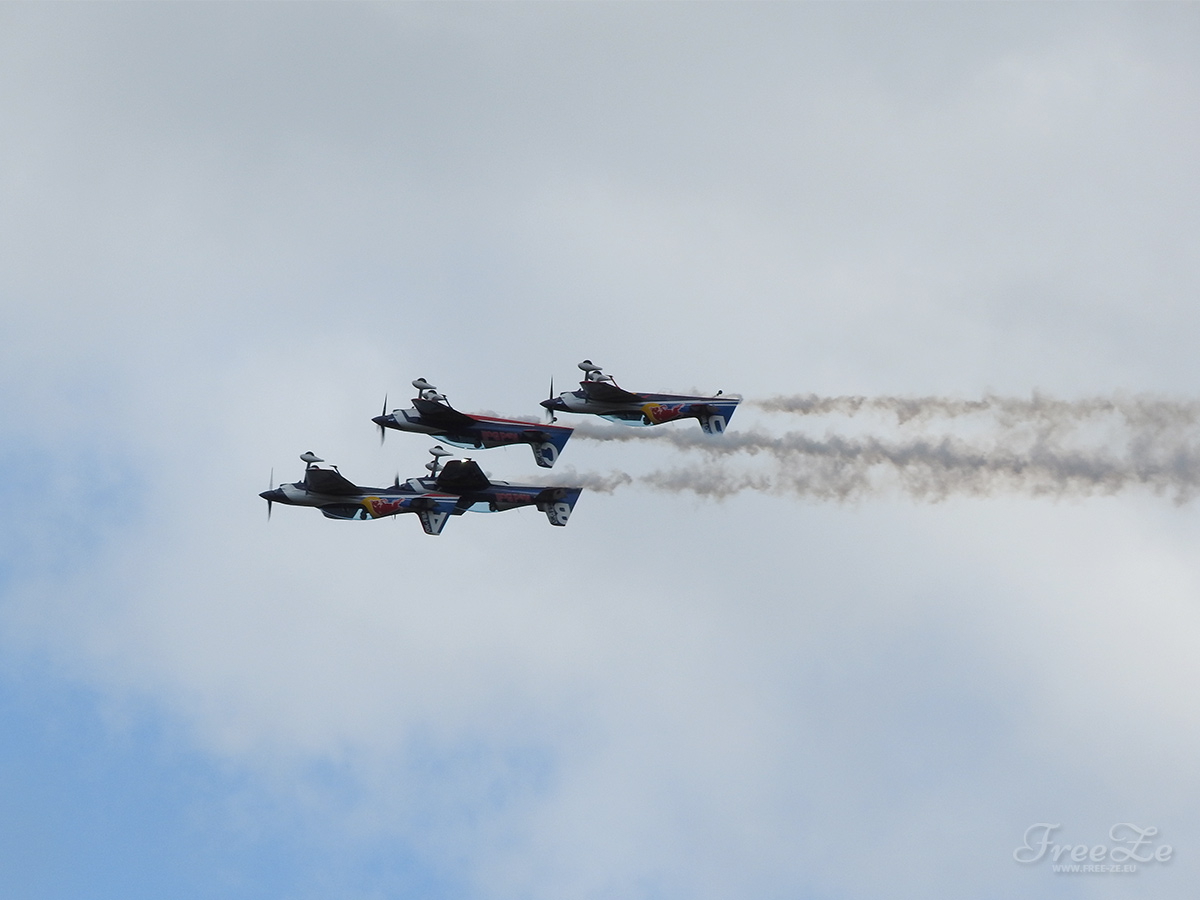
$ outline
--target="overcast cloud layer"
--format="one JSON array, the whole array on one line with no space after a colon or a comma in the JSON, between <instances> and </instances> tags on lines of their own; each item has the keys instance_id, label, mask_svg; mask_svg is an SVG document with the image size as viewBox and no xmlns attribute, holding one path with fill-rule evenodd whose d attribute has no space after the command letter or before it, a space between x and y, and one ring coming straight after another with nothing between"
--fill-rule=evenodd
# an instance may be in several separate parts
<instances>
[{"instance_id":1,"label":"overcast cloud layer","mask_svg":"<svg viewBox=\"0 0 1200 900\"><path fill-rule=\"evenodd\" d=\"M775 441L857 442L897 448L936 434L994 450L1001 437L945 410L991 397L1019 404L1141 398L1190 411L1200 399L1195 337L1200 330L1200 5L1167 5L465 5L0 5L0 502L1 880L28 896L595 898L1192 897L1199 872L1200 509L1189 491L1132 478L1109 490L1033 490L1003 478L981 490L911 490L901 471L844 494L795 490ZM426 376L461 409L534 416L552 378L565 391L588 356L630 389L742 392L728 444L768 443L728 460L690 447L694 421L647 440L573 439L553 472L536 470L525 447L478 455L497 479L630 476L616 491L586 490L565 530L531 511L457 518L432 539L411 520L348 524L277 506L269 526L258 491L303 471L296 455L311 448L363 484L419 473L429 441L397 433L381 446L369 418ZM1058 843L1112 845L1115 823L1154 827L1174 855L1129 873L1062 874L1012 857L1035 823L1058 823ZM1102 422L1071 434L1099 457L1140 459L1147 446ZM938 409L913 416L845 408L845 398L936 398ZM673 490L720 464L727 478L776 478L746 492ZM1187 424L1158 461L1192 474L1197 451Z\"/></svg>"}]
</instances>

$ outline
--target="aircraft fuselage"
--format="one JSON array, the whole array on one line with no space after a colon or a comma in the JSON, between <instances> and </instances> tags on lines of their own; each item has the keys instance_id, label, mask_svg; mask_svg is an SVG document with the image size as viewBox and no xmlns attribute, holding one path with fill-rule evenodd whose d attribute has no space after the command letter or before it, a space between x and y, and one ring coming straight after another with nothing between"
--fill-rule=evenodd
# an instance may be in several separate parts
<instances>
[{"instance_id":1,"label":"aircraft fuselage","mask_svg":"<svg viewBox=\"0 0 1200 900\"><path fill-rule=\"evenodd\" d=\"M597 397L585 387L581 390L562 393L558 397L542 401L541 405L553 412L565 412L596 415L619 423L637 426L651 426L681 419L697 418L706 432L722 433L740 401L740 397L701 397L686 395L656 394L651 393L632 395L627 399L609 400Z\"/></svg>"},{"instance_id":2,"label":"aircraft fuselage","mask_svg":"<svg viewBox=\"0 0 1200 900\"><path fill-rule=\"evenodd\" d=\"M571 434L569 427L480 415L467 415L437 402L417 398L413 400L414 407L406 410L396 409L390 413L374 417L373 421L381 427L431 436L446 443L463 448L482 449L527 444L531 447L535 461L541 467L549 468L553 466Z\"/></svg>"}]
</instances>

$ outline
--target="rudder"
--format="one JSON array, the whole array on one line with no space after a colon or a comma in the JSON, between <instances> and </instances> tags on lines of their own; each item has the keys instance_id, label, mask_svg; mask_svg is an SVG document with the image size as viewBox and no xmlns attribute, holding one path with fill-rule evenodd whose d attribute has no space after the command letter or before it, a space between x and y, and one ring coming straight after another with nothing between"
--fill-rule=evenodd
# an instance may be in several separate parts
<instances>
[{"instance_id":1,"label":"rudder","mask_svg":"<svg viewBox=\"0 0 1200 900\"><path fill-rule=\"evenodd\" d=\"M582 492L582 488L547 488L538 495L536 503L538 509L545 513L550 524L561 527L566 525L576 503Z\"/></svg>"}]
</instances>

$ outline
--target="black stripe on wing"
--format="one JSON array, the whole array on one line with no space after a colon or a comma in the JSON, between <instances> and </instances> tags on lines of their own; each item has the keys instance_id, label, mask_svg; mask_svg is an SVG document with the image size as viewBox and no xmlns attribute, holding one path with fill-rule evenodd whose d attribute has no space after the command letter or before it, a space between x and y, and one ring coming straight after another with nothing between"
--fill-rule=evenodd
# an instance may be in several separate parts
<instances>
[{"instance_id":1,"label":"black stripe on wing","mask_svg":"<svg viewBox=\"0 0 1200 900\"><path fill-rule=\"evenodd\" d=\"M462 494L482 491L491 486L489 481L476 462L472 460L450 460L445 465L437 477L436 483L438 490L452 494Z\"/></svg>"},{"instance_id":2,"label":"black stripe on wing","mask_svg":"<svg viewBox=\"0 0 1200 900\"><path fill-rule=\"evenodd\" d=\"M641 395L629 392L607 382L593 382L585 381L581 383L581 387L588 399L604 403L640 403L644 400Z\"/></svg>"},{"instance_id":3,"label":"black stripe on wing","mask_svg":"<svg viewBox=\"0 0 1200 900\"><path fill-rule=\"evenodd\" d=\"M476 424L475 419L452 408L435 401L413 398L414 406L424 420L432 426L457 431L470 428Z\"/></svg>"},{"instance_id":4,"label":"black stripe on wing","mask_svg":"<svg viewBox=\"0 0 1200 900\"><path fill-rule=\"evenodd\" d=\"M339 496L345 496L356 495L360 493L360 489L337 472L329 469L309 468L306 472L306 487L311 492Z\"/></svg>"}]
</instances>

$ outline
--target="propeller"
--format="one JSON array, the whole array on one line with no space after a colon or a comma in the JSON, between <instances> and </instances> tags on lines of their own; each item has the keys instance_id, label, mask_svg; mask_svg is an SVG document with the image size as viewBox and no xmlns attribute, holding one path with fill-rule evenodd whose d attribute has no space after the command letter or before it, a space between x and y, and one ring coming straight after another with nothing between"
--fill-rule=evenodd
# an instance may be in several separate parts
<instances>
[{"instance_id":1,"label":"propeller","mask_svg":"<svg viewBox=\"0 0 1200 900\"><path fill-rule=\"evenodd\" d=\"M546 408L547 424L551 424L556 422L557 418L551 408L548 405ZM552 402L555 398L553 378L551 376L550 383L549 392L547 400Z\"/></svg>"},{"instance_id":2,"label":"propeller","mask_svg":"<svg viewBox=\"0 0 1200 900\"><path fill-rule=\"evenodd\" d=\"M270 471L269 487L269 491L274 491L275 487L273 473L273 466ZM267 500L268 504L268 523L271 519L272 509L273 504L272 500L268 498Z\"/></svg>"},{"instance_id":3,"label":"propeller","mask_svg":"<svg viewBox=\"0 0 1200 900\"><path fill-rule=\"evenodd\" d=\"M387 414L388 397L385 392L385 398L383 402L380 418L375 420L379 429L380 435L380 445L383 446L386 436L386 429L381 420L386 418Z\"/></svg>"}]
</instances>

